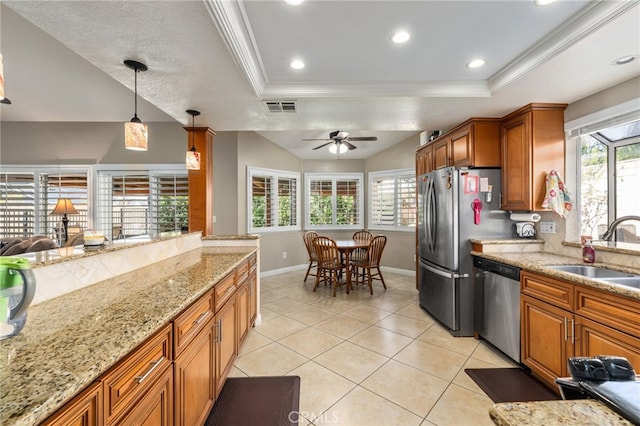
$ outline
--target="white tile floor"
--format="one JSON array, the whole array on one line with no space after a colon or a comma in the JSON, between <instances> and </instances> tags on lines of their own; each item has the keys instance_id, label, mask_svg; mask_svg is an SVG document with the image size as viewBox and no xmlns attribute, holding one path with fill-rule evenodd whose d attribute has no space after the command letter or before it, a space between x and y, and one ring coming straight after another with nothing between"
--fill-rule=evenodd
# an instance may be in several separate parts
<instances>
[{"instance_id":1,"label":"white tile floor","mask_svg":"<svg viewBox=\"0 0 640 426\"><path fill-rule=\"evenodd\" d=\"M514 367L512 361L485 343L471 338L454 338L419 306L414 277L383 273L388 289L384 290L379 282L374 282L374 296L369 295L368 287L360 286L346 296L344 287L338 288L338 295L333 298L329 287L321 286L313 293L313 276L303 283L304 270L262 278L262 324L250 331L232 370L231 376L296 375L301 376L300 409L300 425L347 425L351 426L402 425L493 425L487 412L493 403L465 373L464 368Z\"/></svg>"}]
</instances>

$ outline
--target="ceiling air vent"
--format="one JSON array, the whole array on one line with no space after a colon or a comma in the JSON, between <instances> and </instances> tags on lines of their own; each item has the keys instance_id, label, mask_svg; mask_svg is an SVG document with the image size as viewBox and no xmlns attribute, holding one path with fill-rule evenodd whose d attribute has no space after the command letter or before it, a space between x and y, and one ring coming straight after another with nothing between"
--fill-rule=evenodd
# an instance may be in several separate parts
<instances>
[{"instance_id":1,"label":"ceiling air vent","mask_svg":"<svg viewBox=\"0 0 640 426\"><path fill-rule=\"evenodd\" d=\"M264 101L264 103L269 112L274 113L288 112L289 113L297 113L297 106L295 101Z\"/></svg>"}]
</instances>

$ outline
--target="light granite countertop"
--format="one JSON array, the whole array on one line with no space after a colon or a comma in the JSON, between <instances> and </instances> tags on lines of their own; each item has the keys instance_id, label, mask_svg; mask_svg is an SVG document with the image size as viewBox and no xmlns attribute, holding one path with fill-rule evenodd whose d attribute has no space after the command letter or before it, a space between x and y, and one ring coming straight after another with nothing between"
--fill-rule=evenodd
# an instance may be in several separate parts
<instances>
[{"instance_id":1,"label":"light granite countertop","mask_svg":"<svg viewBox=\"0 0 640 426\"><path fill-rule=\"evenodd\" d=\"M499 426L518 426L523 425L538 426L561 425L600 426L633 426L633 424L610 409L604 403L590 399L582 399L580 400L554 401L522 402L500 403L494 405L490 410L489 414L494 423Z\"/></svg>"},{"instance_id":2,"label":"light granite countertop","mask_svg":"<svg viewBox=\"0 0 640 426\"><path fill-rule=\"evenodd\" d=\"M0 342L0 425L31 425L36 424L58 409L67 400L90 384L115 363L159 329L209 289L256 249L246 249L242 252L221 254L204 248L191 251L59 297L29 308L27 324L19 335Z\"/></svg>"},{"instance_id":3,"label":"light granite countertop","mask_svg":"<svg viewBox=\"0 0 640 426\"><path fill-rule=\"evenodd\" d=\"M572 264L582 264L582 260L576 258L558 255L546 252L517 252L483 253L472 251L472 255L492 260L521 268L522 269L547 275L556 278L609 292L615 294L638 300L640 300L640 289L621 285L612 284L607 282L553 269L548 267L549 265ZM616 270L640 275L640 270L632 268L618 267L612 268L605 264L599 263L594 263L593 266L598 266Z\"/></svg>"}]
</instances>

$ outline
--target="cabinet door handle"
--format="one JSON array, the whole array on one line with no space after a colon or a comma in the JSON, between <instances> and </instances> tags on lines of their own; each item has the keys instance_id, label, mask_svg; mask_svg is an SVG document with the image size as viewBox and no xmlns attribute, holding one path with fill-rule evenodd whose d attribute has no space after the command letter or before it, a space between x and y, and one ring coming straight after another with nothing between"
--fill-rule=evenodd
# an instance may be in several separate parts
<instances>
[{"instance_id":1,"label":"cabinet door handle","mask_svg":"<svg viewBox=\"0 0 640 426\"><path fill-rule=\"evenodd\" d=\"M146 373L141 376L138 376L134 378L139 385L141 383L149 377L152 373L162 362L165 358L163 355L162 357L155 361L150 363L151 367L148 369Z\"/></svg>"},{"instance_id":2,"label":"cabinet door handle","mask_svg":"<svg viewBox=\"0 0 640 426\"><path fill-rule=\"evenodd\" d=\"M219 321L219 325L218 329L219 333L219 342L222 342L223 340L223 319L220 319Z\"/></svg>"},{"instance_id":3,"label":"cabinet door handle","mask_svg":"<svg viewBox=\"0 0 640 426\"><path fill-rule=\"evenodd\" d=\"M571 319L571 340L572 344L576 342L575 331L575 319Z\"/></svg>"},{"instance_id":4,"label":"cabinet door handle","mask_svg":"<svg viewBox=\"0 0 640 426\"><path fill-rule=\"evenodd\" d=\"M207 312L203 312L196 320L194 320L192 325L196 325L200 324L207 314Z\"/></svg>"},{"instance_id":5,"label":"cabinet door handle","mask_svg":"<svg viewBox=\"0 0 640 426\"><path fill-rule=\"evenodd\" d=\"M565 317L563 318L564 322L564 337L565 343L568 339L568 335L567 318Z\"/></svg>"}]
</instances>

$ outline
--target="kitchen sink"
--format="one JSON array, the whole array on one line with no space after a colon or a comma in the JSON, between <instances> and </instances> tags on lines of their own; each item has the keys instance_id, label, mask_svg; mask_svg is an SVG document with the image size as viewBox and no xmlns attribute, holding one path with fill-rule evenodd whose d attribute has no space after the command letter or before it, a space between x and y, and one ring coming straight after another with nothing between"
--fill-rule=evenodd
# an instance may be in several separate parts
<instances>
[{"instance_id":1,"label":"kitchen sink","mask_svg":"<svg viewBox=\"0 0 640 426\"><path fill-rule=\"evenodd\" d=\"M600 278L600 279L609 283L632 287L640 289L640 276L633 276L629 277L607 278Z\"/></svg>"},{"instance_id":2,"label":"kitchen sink","mask_svg":"<svg viewBox=\"0 0 640 426\"><path fill-rule=\"evenodd\" d=\"M555 270L566 272L583 276L590 278L602 279L611 278L633 278L640 279L639 276L623 272L611 270L606 268L586 265L549 265L548 267Z\"/></svg>"}]
</instances>

